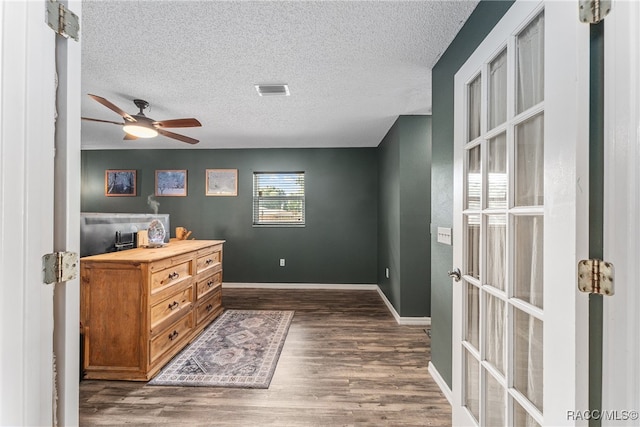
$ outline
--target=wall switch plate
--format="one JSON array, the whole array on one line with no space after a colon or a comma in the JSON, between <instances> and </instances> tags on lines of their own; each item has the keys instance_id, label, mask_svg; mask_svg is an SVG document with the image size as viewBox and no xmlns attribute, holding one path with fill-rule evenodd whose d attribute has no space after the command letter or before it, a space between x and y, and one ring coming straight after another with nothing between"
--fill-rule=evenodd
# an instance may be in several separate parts
<instances>
[{"instance_id":1,"label":"wall switch plate","mask_svg":"<svg viewBox=\"0 0 640 427\"><path fill-rule=\"evenodd\" d=\"M451 245L452 243L452 228L438 227L437 232L437 241L438 243L442 243L447 245Z\"/></svg>"},{"instance_id":2,"label":"wall switch plate","mask_svg":"<svg viewBox=\"0 0 640 427\"><path fill-rule=\"evenodd\" d=\"M280 259L279 262L280 267L284 267L285 265L285 259Z\"/></svg>"},{"instance_id":3,"label":"wall switch plate","mask_svg":"<svg viewBox=\"0 0 640 427\"><path fill-rule=\"evenodd\" d=\"M390 277L390 273L389 268L385 268L385 274L386 278L389 278Z\"/></svg>"}]
</instances>

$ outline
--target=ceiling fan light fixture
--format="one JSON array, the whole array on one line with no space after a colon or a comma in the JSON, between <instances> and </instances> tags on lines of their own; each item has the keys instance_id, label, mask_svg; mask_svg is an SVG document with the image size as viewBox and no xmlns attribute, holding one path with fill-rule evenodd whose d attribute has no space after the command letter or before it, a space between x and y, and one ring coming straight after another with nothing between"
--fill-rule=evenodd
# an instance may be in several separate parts
<instances>
[{"instance_id":1,"label":"ceiling fan light fixture","mask_svg":"<svg viewBox=\"0 0 640 427\"><path fill-rule=\"evenodd\" d=\"M88 94L91 98L119 115L124 119L124 123L117 122L86 117L81 117L81 119L95 122L109 123L121 126L125 133L124 140L133 140L139 138L152 138L161 134L166 137L174 139L191 144L196 144L200 141L190 137L165 130L165 128L174 128L201 127L202 125L196 118L190 118L172 119L160 121L156 121L146 116L143 111L150 105L147 101L139 99L134 99L133 102L140 110L138 114L130 115L105 98L92 94Z\"/></svg>"},{"instance_id":2,"label":"ceiling fan light fixture","mask_svg":"<svg viewBox=\"0 0 640 427\"><path fill-rule=\"evenodd\" d=\"M123 130L128 134L140 138L152 138L158 136L158 131L154 128L143 123L134 122L136 123L128 123L123 126Z\"/></svg>"}]
</instances>

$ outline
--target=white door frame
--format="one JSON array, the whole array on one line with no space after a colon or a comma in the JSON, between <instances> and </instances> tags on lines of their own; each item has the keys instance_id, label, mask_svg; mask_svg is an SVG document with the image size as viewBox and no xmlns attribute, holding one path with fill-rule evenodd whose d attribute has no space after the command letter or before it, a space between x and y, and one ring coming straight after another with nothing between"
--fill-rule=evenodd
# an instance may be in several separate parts
<instances>
[{"instance_id":1,"label":"white door frame","mask_svg":"<svg viewBox=\"0 0 640 427\"><path fill-rule=\"evenodd\" d=\"M80 134L81 100L81 42L56 36L56 59L58 83L56 102L58 116L56 120L55 188L54 213L54 250L80 253L80 222L81 138ZM79 311L80 303L79 278L56 285L54 295L54 352L56 357L57 417L58 426L71 426L79 424L79 368L80 364L79 331ZM61 2L81 19L82 0L68 0Z\"/></svg>"},{"instance_id":2,"label":"white door frame","mask_svg":"<svg viewBox=\"0 0 640 427\"><path fill-rule=\"evenodd\" d=\"M589 26L579 23L576 2L545 1L545 141L544 276L545 289L544 294L544 424L557 426L583 424L570 416L570 411L586 410L588 405L588 295L578 292L576 282L576 268L578 260L587 258L588 242L588 158ZM511 32L510 28L525 20L536 7L537 2L518 1L510 9L469 59L467 64L484 60L504 41L504 34ZM460 351L455 351L462 338L461 310L462 290L459 283L453 283L453 341L454 349L452 392L454 413L463 401ZM458 153L454 159L454 212L462 212L462 191L463 157ZM454 215L454 267L462 266L462 234L464 229L461 215ZM455 88L456 114L457 124L464 114L459 102L463 95L464 86L457 74ZM465 127L456 124L454 132L455 152L461 153ZM468 76L472 71L465 71L465 63L458 74Z\"/></svg>"},{"instance_id":3,"label":"white door frame","mask_svg":"<svg viewBox=\"0 0 640 427\"><path fill-rule=\"evenodd\" d=\"M640 162L640 42L640 3L632 1L614 2L611 12L605 19L605 151L604 206L604 259L613 263L615 270L615 294L610 297L605 296L603 306L603 381L602 410L611 412L604 414L603 425L634 426L638 424L638 412L640 408L640 321L640 291L637 284L640 273L640 227L638 216L640 212L640 173L638 169Z\"/></svg>"}]
</instances>

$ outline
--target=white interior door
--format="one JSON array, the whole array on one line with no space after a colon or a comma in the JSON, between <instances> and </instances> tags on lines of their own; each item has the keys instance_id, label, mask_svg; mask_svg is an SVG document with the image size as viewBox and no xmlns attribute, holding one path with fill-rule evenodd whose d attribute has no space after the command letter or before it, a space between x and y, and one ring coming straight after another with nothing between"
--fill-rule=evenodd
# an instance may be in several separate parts
<instances>
[{"instance_id":1,"label":"white interior door","mask_svg":"<svg viewBox=\"0 0 640 427\"><path fill-rule=\"evenodd\" d=\"M586 347L585 327L575 322L585 320L587 297L577 293L575 271L583 238L580 232L586 229L586 217L582 213L588 199L581 188L587 186L586 173L587 159L582 151L588 142L580 125L586 125L587 112L580 102L588 99L586 51L588 44L588 27L578 28L577 10L571 2L538 2L518 1L508 12L458 72L455 79L454 226L454 265L461 270L461 281L454 282L453 333L453 425L527 426L573 424L569 410L586 407L586 366L577 355Z\"/></svg>"},{"instance_id":2,"label":"white interior door","mask_svg":"<svg viewBox=\"0 0 640 427\"><path fill-rule=\"evenodd\" d=\"M19 1L1 1L0 6L0 281L0 341L2 345L0 356L0 425L54 425L53 316L53 286L43 284L41 256L53 251L53 197L55 98L55 34L45 23L45 2Z\"/></svg>"}]
</instances>

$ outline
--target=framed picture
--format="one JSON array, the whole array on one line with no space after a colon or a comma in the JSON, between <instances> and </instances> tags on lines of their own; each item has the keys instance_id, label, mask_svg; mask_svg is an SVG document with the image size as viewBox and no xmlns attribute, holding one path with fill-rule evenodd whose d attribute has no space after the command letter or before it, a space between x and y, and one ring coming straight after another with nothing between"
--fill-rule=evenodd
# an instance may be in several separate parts
<instances>
[{"instance_id":1,"label":"framed picture","mask_svg":"<svg viewBox=\"0 0 640 427\"><path fill-rule=\"evenodd\" d=\"M155 170L155 196L187 196L187 170Z\"/></svg>"},{"instance_id":2,"label":"framed picture","mask_svg":"<svg viewBox=\"0 0 640 427\"><path fill-rule=\"evenodd\" d=\"M105 196L109 197L120 196L137 196L136 179L136 170L105 170Z\"/></svg>"},{"instance_id":3,"label":"framed picture","mask_svg":"<svg viewBox=\"0 0 640 427\"><path fill-rule=\"evenodd\" d=\"M238 192L237 187L237 169L206 169L206 196L237 196Z\"/></svg>"}]
</instances>

